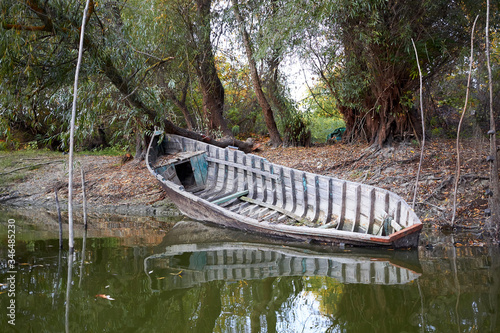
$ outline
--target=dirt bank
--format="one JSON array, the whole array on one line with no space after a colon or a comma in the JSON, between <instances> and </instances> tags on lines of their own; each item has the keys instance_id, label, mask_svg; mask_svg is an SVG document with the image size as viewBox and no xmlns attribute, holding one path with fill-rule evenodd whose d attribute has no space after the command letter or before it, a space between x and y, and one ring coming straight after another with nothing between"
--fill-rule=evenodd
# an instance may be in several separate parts
<instances>
[{"instance_id":1,"label":"dirt bank","mask_svg":"<svg viewBox=\"0 0 500 333\"><path fill-rule=\"evenodd\" d=\"M163 192L146 169L144 162L138 163L131 161L122 164L122 156L107 156L79 155L75 157L76 165L74 183L74 201L77 210L82 208L82 186L80 171L81 166L84 170L88 207L90 212L130 215L163 215L176 214L176 208L166 199ZM0 204L21 207L41 207L51 210L55 210L55 188L58 188L58 195L62 210L67 209L68 183L68 156L60 154L49 154L41 152L34 157L27 157L18 151L16 158L0 155L0 159L12 159L11 164L5 167L5 172L17 169L14 173L23 173L19 178L8 181L0 179ZM8 177L13 173L9 173L0 177ZM37 169L30 170L30 165Z\"/></svg>"},{"instance_id":2,"label":"dirt bank","mask_svg":"<svg viewBox=\"0 0 500 333\"><path fill-rule=\"evenodd\" d=\"M419 161L420 149L407 143L373 152L367 145L324 145L307 148L282 148L272 149L263 144L263 149L256 153L273 162L298 169L378 186L396 192L411 204L413 200L414 187ZM144 164L133 161L122 163L121 156L101 156L79 155L75 159L85 170L88 202L91 211L139 215L159 215L172 213L172 206L160 188L148 172ZM35 206L55 209L54 187L59 188L59 198L64 207L67 201L67 155L40 153L28 158L19 152L16 157L0 152L0 161L12 160L11 164L5 165L1 177L7 177L24 171L22 178L10 180L0 179L0 204L19 206ZM425 224L432 225L448 225L452 217L453 186L456 164L455 142L451 140L442 140L426 144L425 155L417 195L415 210ZM458 205L456 221L458 225L475 228L483 226L487 220L483 213L488 204L484 194L488 184L488 166L485 161L487 143L476 141L464 141L462 151L462 169L457 201ZM82 198L80 171L77 166L75 180L75 204L80 207ZM38 164L34 170L24 169L17 171L11 170Z\"/></svg>"}]
</instances>

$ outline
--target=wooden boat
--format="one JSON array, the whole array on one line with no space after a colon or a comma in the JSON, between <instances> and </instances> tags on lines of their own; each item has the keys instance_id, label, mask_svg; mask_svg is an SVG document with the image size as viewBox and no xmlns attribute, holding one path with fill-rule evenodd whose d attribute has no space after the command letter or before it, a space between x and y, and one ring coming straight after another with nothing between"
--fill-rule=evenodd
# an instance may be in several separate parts
<instances>
[{"instance_id":1,"label":"wooden boat","mask_svg":"<svg viewBox=\"0 0 500 333\"><path fill-rule=\"evenodd\" d=\"M175 135L165 135L156 130L151 141L146 158L147 167L182 213L196 220L207 221L234 228L280 237L299 239L310 242L330 243L339 245L370 246L393 248L417 248L422 224L416 214L401 197L389 191L371 186L314 174L270 163L264 158L229 148L222 148Z\"/></svg>"},{"instance_id":2,"label":"wooden boat","mask_svg":"<svg viewBox=\"0 0 500 333\"><path fill-rule=\"evenodd\" d=\"M421 277L421 266L405 256L398 257L398 254L412 254L417 251L386 251L363 249L356 251L335 251L321 252L322 248L315 246L305 248L295 246L299 243L281 243L251 236L249 241L232 241L228 239L242 239L245 235L239 235L227 229L222 230L188 221L181 221L165 237L164 241L158 247L158 253L144 259L144 270L150 280L150 288L154 291L190 288L215 280L236 281L260 280L271 277L280 277L321 276L333 278L342 283L390 285L399 285L408 283Z\"/></svg>"}]
</instances>

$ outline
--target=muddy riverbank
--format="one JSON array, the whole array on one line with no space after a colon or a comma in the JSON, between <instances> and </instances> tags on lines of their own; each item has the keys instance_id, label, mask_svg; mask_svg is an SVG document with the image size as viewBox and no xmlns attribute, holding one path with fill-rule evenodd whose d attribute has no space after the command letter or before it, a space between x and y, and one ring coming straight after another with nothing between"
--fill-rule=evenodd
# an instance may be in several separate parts
<instances>
[{"instance_id":1,"label":"muddy riverbank","mask_svg":"<svg viewBox=\"0 0 500 333\"><path fill-rule=\"evenodd\" d=\"M375 151L367 145L319 145L308 148L281 148L273 149L262 143L262 149L255 153L265 157L272 162L303 170L381 187L397 193L412 204L420 151L418 147L410 144L400 144L393 147ZM168 200L159 186L147 170L144 162L124 161L122 156L101 156L78 154L76 158L74 201L78 210L82 203L82 185L80 175L80 166L85 170L86 189L89 211L93 212L149 216L172 214L176 209ZM67 204L67 155L39 151L34 153L0 153L0 162L3 170L0 174L0 204L18 207L42 207L49 210L55 210L55 189L57 188L63 210ZM448 226L451 220L453 203L453 186L456 164L455 142L451 139L427 143L416 199L415 210L424 223L433 227ZM483 210L487 207L487 200L484 194L488 184L488 166L485 160L487 145L476 141L464 141L462 149L462 168L459 186L456 225L479 230L488 222Z\"/></svg>"}]
</instances>

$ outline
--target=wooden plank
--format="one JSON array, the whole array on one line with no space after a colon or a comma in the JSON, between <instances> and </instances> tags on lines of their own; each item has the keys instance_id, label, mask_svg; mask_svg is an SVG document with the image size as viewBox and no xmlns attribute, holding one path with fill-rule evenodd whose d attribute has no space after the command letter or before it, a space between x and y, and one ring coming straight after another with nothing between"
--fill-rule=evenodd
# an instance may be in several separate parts
<instances>
[{"instance_id":1,"label":"wooden plank","mask_svg":"<svg viewBox=\"0 0 500 333\"><path fill-rule=\"evenodd\" d=\"M302 179L303 197L303 212L301 216L303 218L307 215L308 205L308 190L306 173L304 171L302 174Z\"/></svg>"},{"instance_id":2,"label":"wooden plank","mask_svg":"<svg viewBox=\"0 0 500 333\"><path fill-rule=\"evenodd\" d=\"M216 192L215 192L210 195L205 195L204 198L209 201L214 199L218 196L224 195L228 192L227 188L228 182L228 176L229 172L228 167L227 165L224 165L224 169L222 177L222 181L217 181L216 188L220 183L221 185L220 189ZM226 161L228 158L228 151L224 149L224 157ZM219 151L218 149L217 154Z\"/></svg>"},{"instance_id":3,"label":"wooden plank","mask_svg":"<svg viewBox=\"0 0 500 333\"><path fill-rule=\"evenodd\" d=\"M376 197L375 188L372 188L370 191L370 201L369 205L370 207L368 219L369 223L367 228L366 231L367 234L371 234L373 231L373 227L375 216L375 209Z\"/></svg>"},{"instance_id":4,"label":"wooden plank","mask_svg":"<svg viewBox=\"0 0 500 333\"><path fill-rule=\"evenodd\" d=\"M351 231L355 232L358 230L360 222L361 199L361 186L357 185L355 189L355 204L354 219Z\"/></svg>"},{"instance_id":5,"label":"wooden plank","mask_svg":"<svg viewBox=\"0 0 500 333\"><path fill-rule=\"evenodd\" d=\"M217 204L218 205L228 201L242 196L247 195L249 191L247 190L243 190L245 191L242 191L230 194L221 198L211 201L213 204Z\"/></svg>"},{"instance_id":6,"label":"wooden plank","mask_svg":"<svg viewBox=\"0 0 500 333\"><path fill-rule=\"evenodd\" d=\"M281 182L281 195L282 199L281 208L286 208L286 192L285 183L284 172L283 167L280 167L280 171L279 171Z\"/></svg>"},{"instance_id":7,"label":"wooden plank","mask_svg":"<svg viewBox=\"0 0 500 333\"><path fill-rule=\"evenodd\" d=\"M305 220L301 217L297 215L287 211L279 207L267 203L261 202L244 196L239 199L253 204L272 209L273 210L277 211L282 214L292 218L298 221L302 221Z\"/></svg>"},{"instance_id":8,"label":"wooden plank","mask_svg":"<svg viewBox=\"0 0 500 333\"><path fill-rule=\"evenodd\" d=\"M297 201L296 194L295 183L294 170L292 169L290 169L291 190L292 204L292 206L291 213L294 214L296 210L297 206Z\"/></svg>"},{"instance_id":9,"label":"wooden plank","mask_svg":"<svg viewBox=\"0 0 500 333\"><path fill-rule=\"evenodd\" d=\"M264 167L264 161L262 158L260 161L260 168L262 172L263 170L263 174L261 174L262 188L262 197L263 195L262 201L267 202L267 190L266 175L270 174L268 173L270 172L265 172Z\"/></svg>"},{"instance_id":10,"label":"wooden plank","mask_svg":"<svg viewBox=\"0 0 500 333\"><path fill-rule=\"evenodd\" d=\"M181 145L182 151L186 151L186 141L184 137L181 137Z\"/></svg>"},{"instance_id":11,"label":"wooden plank","mask_svg":"<svg viewBox=\"0 0 500 333\"><path fill-rule=\"evenodd\" d=\"M249 203L245 202L239 202L241 203L237 204L230 208L231 211L238 213L246 207L250 205Z\"/></svg>"},{"instance_id":12,"label":"wooden plank","mask_svg":"<svg viewBox=\"0 0 500 333\"><path fill-rule=\"evenodd\" d=\"M197 195L202 198L210 196L216 189L218 185L219 169L219 164L215 164L213 167L208 170L214 169L212 178L208 173L207 177L209 182L212 183L211 186L207 186L206 190L199 193ZM207 144L207 155L206 160L208 161L209 157L214 153L210 150L211 147L216 148ZM219 151L217 148L215 151L215 154L218 158Z\"/></svg>"},{"instance_id":13,"label":"wooden plank","mask_svg":"<svg viewBox=\"0 0 500 333\"><path fill-rule=\"evenodd\" d=\"M276 215L281 214L277 211L272 211L271 213L265 216L263 216L263 220L270 220L276 216Z\"/></svg>"},{"instance_id":14,"label":"wooden plank","mask_svg":"<svg viewBox=\"0 0 500 333\"><path fill-rule=\"evenodd\" d=\"M208 164L205 159L206 158L202 155L195 155L190 158L191 165L196 184L198 185L202 185L206 183L207 174L208 170Z\"/></svg>"},{"instance_id":15,"label":"wooden plank","mask_svg":"<svg viewBox=\"0 0 500 333\"><path fill-rule=\"evenodd\" d=\"M263 175L267 177L275 179L279 179L279 175L270 174L269 172L260 170L254 167L254 166L250 167L243 164L227 161L212 157L206 157L207 161L210 162L234 167L248 171L259 175ZM252 159L255 156L251 156Z\"/></svg>"},{"instance_id":16,"label":"wooden plank","mask_svg":"<svg viewBox=\"0 0 500 333\"><path fill-rule=\"evenodd\" d=\"M271 204L274 205L276 205L277 201L277 194L276 183L276 179L275 179L271 177L271 186L272 200ZM271 175L274 175L274 167L271 163L270 165L270 171Z\"/></svg>"},{"instance_id":17,"label":"wooden plank","mask_svg":"<svg viewBox=\"0 0 500 333\"><path fill-rule=\"evenodd\" d=\"M314 209L315 213L314 214L313 221L315 222L319 219L320 209L320 204L319 181L319 177L317 176L316 175L314 179L315 181L315 205Z\"/></svg>"},{"instance_id":18,"label":"wooden plank","mask_svg":"<svg viewBox=\"0 0 500 333\"><path fill-rule=\"evenodd\" d=\"M261 208L257 210L251 215L249 215L250 218L254 218L258 220L260 217L270 210L270 208L266 207L261 207Z\"/></svg>"},{"instance_id":19,"label":"wooden plank","mask_svg":"<svg viewBox=\"0 0 500 333\"><path fill-rule=\"evenodd\" d=\"M239 214L249 216L253 214L253 212L261 208L259 205L251 204L250 205L240 211ZM244 200L241 198L249 198L247 197L240 197L240 200Z\"/></svg>"},{"instance_id":20,"label":"wooden plank","mask_svg":"<svg viewBox=\"0 0 500 333\"><path fill-rule=\"evenodd\" d=\"M330 223L332 218L333 195L333 181L334 180L330 179L328 181L328 193L326 197L327 201L327 207L326 214L325 225Z\"/></svg>"},{"instance_id":21,"label":"wooden plank","mask_svg":"<svg viewBox=\"0 0 500 333\"><path fill-rule=\"evenodd\" d=\"M347 185L345 181L343 181L341 187L341 209L339 218L339 222L337 228L339 230L343 230L344 223L345 219L346 207L346 187Z\"/></svg>"},{"instance_id":22,"label":"wooden plank","mask_svg":"<svg viewBox=\"0 0 500 333\"><path fill-rule=\"evenodd\" d=\"M402 230L402 226L397 222L393 219L391 219L391 226L396 232Z\"/></svg>"},{"instance_id":23,"label":"wooden plank","mask_svg":"<svg viewBox=\"0 0 500 333\"><path fill-rule=\"evenodd\" d=\"M233 192L237 192L238 190L240 179L239 181L238 173L238 169L234 167L232 169L232 179L228 180L231 182L232 182L232 189L229 191ZM231 149L226 148L228 151L228 155L229 155L228 159L231 160L231 158L233 162L237 162L237 156L234 150L229 150Z\"/></svg>"},{"instance_id":24,"label":"wooden plank","mask_svg":"<svg viewBox=\"0 0 500 333\"><path fill-rule=\"evenodd\" d=\"M251 182L253 190L252 197L255 198L258 196L257 187L256 173L252 172L251 177ZM251 168L254 169L255 167L255 156L252 155L250 160L251 164Z\"/></svg>"}]
</instances>

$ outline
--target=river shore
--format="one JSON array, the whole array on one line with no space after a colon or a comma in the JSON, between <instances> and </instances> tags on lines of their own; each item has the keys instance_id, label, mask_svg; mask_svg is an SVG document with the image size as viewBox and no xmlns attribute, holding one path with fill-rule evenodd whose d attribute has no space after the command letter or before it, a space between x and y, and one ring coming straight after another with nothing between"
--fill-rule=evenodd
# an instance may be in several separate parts
<instances>
[{"instance_id":1,"label":"river shore","mask_svg":"<svg viewBox=\"0 0 500 333\"><path fill-rule=\"evenodd\" d=\"M411 205L413 200L415 182L420 158L420 149L410 144L399 144L392 147L376 150L367 145L353 144L317 145L310 147L271 148L264 142L256 153L273 162L302 170L368 184L384 188L399 194ZM176 210L154 179L148 172L144 162L129 161L125 162L122 156L87 155L80 153L75 158L74 202L77 210L82 207L82 185L79 168L84 168L89 212L144 216L159 216L171 214ZM18 152L0 152L0 163L2 167L0 174L0 204L16 207L39 207L49 210L55 210L55 188L63 210L67 209L67 183L68 155L44 151ZM450 225L453 205L453 193L456 165L456 153L454 140L440 140L426 144L415 203L415 211L425 224L437 228L446 228ZM487 145L477 141L464 141L461 146L461 173L457 198L456 227L479 230L488 222L483 210L487 207L487 200L484 194L488 184L488 166L485 160Z\"/></svg>"}]
</instances>

